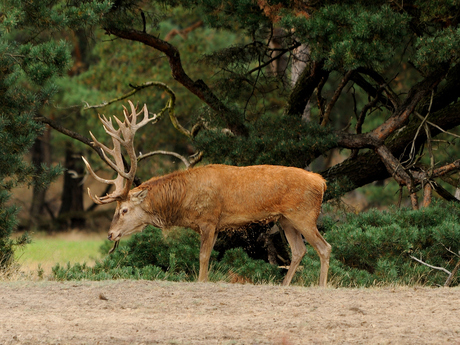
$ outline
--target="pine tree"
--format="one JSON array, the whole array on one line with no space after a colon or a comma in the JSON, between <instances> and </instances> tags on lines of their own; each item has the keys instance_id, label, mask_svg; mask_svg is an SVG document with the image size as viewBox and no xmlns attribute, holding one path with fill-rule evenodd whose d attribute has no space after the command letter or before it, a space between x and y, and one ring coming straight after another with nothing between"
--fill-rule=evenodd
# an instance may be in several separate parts
<instances>
[{"instance_id":1,"label":"pine tree","mask_svg":"<svg viewBox=\"0 0 460 345\"><path fill-rule=\"evenodd\" d=\"M400 4L377 1L288 2L284 1L174 1L163 1L171 8L182 7L199 14L205 25L215 29L237 32L246 38L243 43L223 48L205 56L202 61L217 72L212 80L191 77L183 67L179 48L148 32L143 24L142 7L127 13L126 8L134 9L131 2L123 2L111 12L103 26L107 33L127 41L139 42L166 55L174 78L207 105L197 119L203 126L193 141L210 161L244 165L261 163L282 164L304 167L333 148L346 149L346 161L322 172L329 181L331 194L352 190L371 182L392 176L399 185L406 186L414 208L418 208L417 191L423 186L424 205L430 204L432 189L445 198L453 198L441 185L440 178L459 170L458 154L434 155L432 137L459 126L458 108L459 86L459 5L452 1L439 2L411 1ZM294 60L302 44L308 52L305 68L292 86L286 85L286 77L292 73L288 68L282 76L268 68L284 55ZM271 45L280 28L285 32L281 45ZM132 16L132 21L120 21L128 13ZM305 109L310 106L311 110L305 116Z\"/></svg>"},{"instance_id":2,"label":"pine tree","mask_svg":"<svg viewBox=\"0 0 460 345\"><path fill-rule=\"evenodd\" d=\"M455 132L460 124L458 115L459 80L459 6L451 1L431 3L424 1L406 1L400 4L383 1L352 1L300 2L243 0L234 2L209 0L197 1L184 0L145 2L133 0L52 2L31 1L26 3L10 0L16 9L8 12L10 23L19 22L41 30L70 41L70 36L61 32L78 32L98 41L101 28L117 48L118 67L105 72L101 63L98 76L106 82L99 83L98 90L107 87L118 95L124 92L120 84L140 85L137 75L124 74L125 70L135 71L132 52L144 49L142 76L148 78L147 61L152 58L151 77L170 72L177 84L203 106L192 117L186 116L182 119L194 128L192 144L203 153L206 161L241 165L254 164L280 164L303 167L309 165L319 157L330 155L331 149L341 149L345 161L322 171L330 185L328 198L392 176L398 184L407 187L414 208L418 207L417 193L423 186L425 206L429 204L433 189L446 198L452 197L440 186L446 180L455 185L457 180L444 178L459 169L458 150L452 146L435 151L433 137L439 135L450 143L455 139L442 133L450 130ZM218 34L239 38L217 43L213 52L202 48ZM95 95L89 75L85 84L78 84L79 92ZM299 73L292 73L293 65L289 61L303 60L304 69ZM185 58L191 49L195 55L202 54L201 59L190 62ZM194 31L194 43L185 44L182 38ZM140 92L136 95L141 101L149 97ZM169 34L163 29L168 25L173 28ZM192 23L184 14L191 13Z\"/></svg>"},{"instance_id":3,"label":"pine tree","mask_svg":"<svg viewBox=\"0 0 460 345\"><path fill-rule=\"evenodd\" d=\"M44 42L36 44L30 42L21 44L12 37L8 32L14 24L3 18L1 25L2 36L0 42L0 137L0 269L8 267L14 260L14 248L28 242L27 234L13 240L11 236L17 224L17 217L18 207L10 203L11 191L14 187L25 184L33 184L44 187L60 172L60 167L41 167L40 172L33 166L24 160L24 155L28 152L38 135L42 133L44 125L34 120L40 110L55 91L54 80L56 76L62 75L67 68L70 57L66 43Z\"/></svg>"}]
</instances>

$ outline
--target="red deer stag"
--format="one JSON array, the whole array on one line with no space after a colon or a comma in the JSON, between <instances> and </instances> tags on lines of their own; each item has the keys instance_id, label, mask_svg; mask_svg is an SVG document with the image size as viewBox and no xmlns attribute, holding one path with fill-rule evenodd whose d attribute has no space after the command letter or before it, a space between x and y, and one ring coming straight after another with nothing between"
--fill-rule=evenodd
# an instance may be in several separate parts
<instances>
[{"instance_id":1,"label":"red deer stag","mask_svg":"<svg viewBox=\"0 0 460 345\"><path fill-rule=\"evenodd\" d=\"M320 212L323 195L326 189L326 182L320 175L297 168L270 165L240 167L221 165L208 165L153 178L130 190L135 174L137 163L133 142L135 131L156 118L150 118L146 106L139 113L130 101L131 114L124 108L124 122L114 117L119 127L116 131L111 121L100 115L105 130L112 138L114 147L111 149L101 143L91 134L95 144L103 150L106 159L119 175L113 180L108 180L98 177L91 168L88 162L83 158L89 171L98 181L115 185L115 191L103 197L93 196L88 188L88 193L93 201L99 204L118 202L108 235L109 240L115 241L126 235L141 231L146 225L151 224L159 228L166 228L175 226L191 228L201 235L199 282L207 280L210 255L219 232L231 228L239 228L251 223L278 221L284 231L292 252L292 261L282 285L289 285L306 250L302 235L313 247L317 252L321 260L320 286L326 286L331 247L317 230L316 222ZM125 172L121 148L127 151L131 164L129 172ZM137 116L144 112L144 118L137 124ZM113 156L113 161L107 158L106 152Z\"/></svg>"}]
</instances>

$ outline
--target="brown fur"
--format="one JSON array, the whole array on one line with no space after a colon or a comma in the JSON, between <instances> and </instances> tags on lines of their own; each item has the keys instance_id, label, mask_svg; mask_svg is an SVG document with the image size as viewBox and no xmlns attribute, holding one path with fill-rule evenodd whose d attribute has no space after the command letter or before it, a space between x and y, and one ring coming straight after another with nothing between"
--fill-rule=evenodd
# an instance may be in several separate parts
<instances>
[{"instance_id":1,"label":"brown fur","mask_svg":"<svg viewBox=\"0 0 460 345\"><path fill-rule=\"evenodd\" d=\"M145 225L150 224L163 228L174 226L190 227L201 234L200 263L199 281L207 280L210 253L214 245L218 232L231 228L239 228L251 223L278 220L284 230L292 251L292 262L283 284L289 284L306 250L302 236L314 247L321 259L321 269L320 286L326 286L330 252L330 246L319 233L316 227L316 222L320 212L323 195L326 189L326 183L321 176L301 169L278 166L263 166L235 167L223 165L208 165L170 174L159 178L154 178L131 190L126 200L119 202L109 234L109 238L115 240L126 234L141 230Z\"/></svg>"},{"instance_id":2,"label":"brown fur","mask_svg":"<svg viewBox=\"0 0 460 345\"><path fill-rule=\"evenodd\" d=\"M183 173L174 173L163 177L152 179L141 185L139 188L151 191L149 194L155 196L152 198L148 198L142 206L147 213L155 213L162 221L165 227L171 227L178 223L182 218L182 204L184 200L186 188L185 181L183 177Z\"/></svg>"}]
</instances>

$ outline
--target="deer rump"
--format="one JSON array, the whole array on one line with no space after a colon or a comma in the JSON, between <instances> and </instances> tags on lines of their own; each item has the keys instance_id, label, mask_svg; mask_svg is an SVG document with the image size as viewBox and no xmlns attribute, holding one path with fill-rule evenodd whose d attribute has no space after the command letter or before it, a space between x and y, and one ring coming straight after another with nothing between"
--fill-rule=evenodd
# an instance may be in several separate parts
<instances>
[{"instance_id":1,"label":"deer rump","mask_svg":"<svg viewBox=\"0 0 460 345\"><path fill-rule=\"evenodd\" d=\"M137 198L137 203L144 213L142 224L151 224L160 228L176 226L191 228L201 234L200 263L199 281L207 280L209 258L217 237L218 232L227 229L238 228L251 223L274 221L278 220L285 233L292 252L292 261L283 285L289 284L306 250L302 235L316 250L321 260L320 286L326 286L330 252L330 246L319 233L316 226L326 185L325 181L320 175L297 168L265 165L259 166L238 167L222 165L208 165L170 174L162 177L153 178L130 191L130 199ZM117 229L116 221L111 227L112 237L121 236L131 231L127 229ZM138 232L143 227L137 227Z\"/></svg>"}]
</instances>

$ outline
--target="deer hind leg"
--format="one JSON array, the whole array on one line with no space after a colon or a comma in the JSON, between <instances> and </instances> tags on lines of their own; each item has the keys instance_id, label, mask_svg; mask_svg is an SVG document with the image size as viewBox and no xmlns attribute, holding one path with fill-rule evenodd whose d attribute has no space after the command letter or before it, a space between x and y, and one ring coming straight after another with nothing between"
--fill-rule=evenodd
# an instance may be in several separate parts
<instances>
[{"instance_id":1,"label":"deer hind leg","mask_svg":"<svg viewBox=\"0 0 460 345\"><path fill-rule=\"evenodd\" d=\"M283 229L287 240L291 248L292 255L291 259L291 263L287 273L283 281L283 285L289 285L302 259L306 252L306 248L302 237L300 232L296 230L292 224L286 219L281 219L280 223Z\"/></svg>"},{"instance_id":2,"label":"deer hind leg","mask_svg":"<svg viewBox=\"0 0 460 345\"><path fill-rule=\"evenodd\" d=\"M217 239L217 232L214 226L204 226L200 228L201 232L200 258L199 256L200 263L200 269L199 274L198 281L203 282L207 281L208 279L209 260L210 260L211 253Z\"/></svg>"},{"instance_id":3,"label":"deer hind leg","mask_svg":"<svg viewBox=\"0 0 460 345\"><path fill-rule=\"evenodd\" d=\"M331 246L325 240L319 232L316 226L316 217L301 217L301 219L283 218L281 224L286 233L286 237L291 247L292 253L292 262L284 281L283 284L288 286L306 250L301 236L302 234L305 239L315 250L320 258L321 266L319 286L326 288L329 265L329 261L331 250ZM302 253L300 250L303 245L304 250ZM297 257L301 254L300 259ZM290 229L287 232L286 229Z\"/></svg>"}]
</instances>

